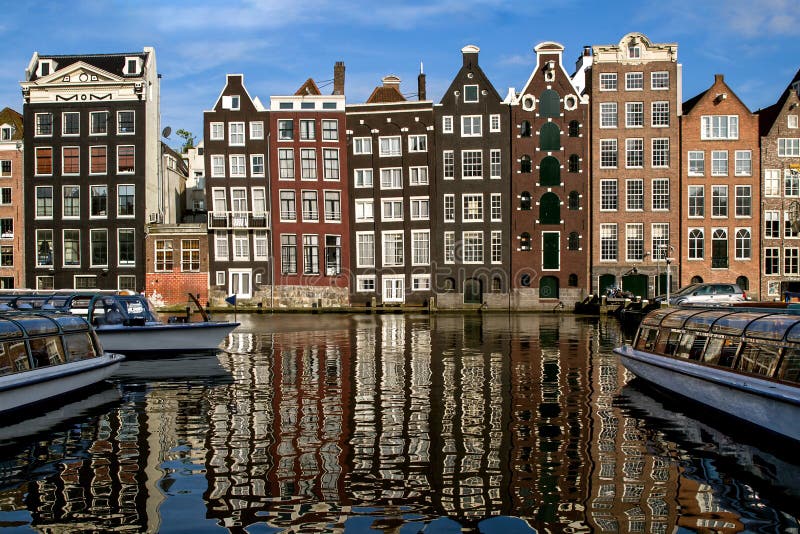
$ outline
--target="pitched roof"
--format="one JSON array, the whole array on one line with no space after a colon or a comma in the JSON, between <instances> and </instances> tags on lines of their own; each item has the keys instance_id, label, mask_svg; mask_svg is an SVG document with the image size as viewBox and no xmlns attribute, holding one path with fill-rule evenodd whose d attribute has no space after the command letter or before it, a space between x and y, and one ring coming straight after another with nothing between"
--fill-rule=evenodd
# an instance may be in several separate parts
<instances>
[{"instance_id":1,"label":"pitched roof","mask_svg":"<svg viewBox=\"0 0 800 534\"><path fill-rule=\"evenodd\" d=\"M93 66L122 77L127 75L124 71L125 63L125 59L129 57L137 57L141 58L143 62L147 60L147 53L139 51L139 52L124 53L102 54L64 55L39 55L39 60L45 59L46 60L51 59L55 61L58 70L81 61ZM40 78L32 71L30 81Z\"/></svg>"},{"instance_id":2,"label":"pitched roof","mask_svg":"<svg viewBox=\"0 0 800 534\"><path fill-rule=\"evenodd\" d=\"M704 96L708 91L708 89L683 102L682 109L683 114L688 114L693 108Z\"/></svg>"},{"instance_id":3,"label":"pitched roof","mask_svg":"<svg viewBox=\"0 0 800 534\"><path fill-rule=\"evenodd\" d=\"M793 84L800 82L800 69L799 69L775 103L768 107L757 111L759 118L759 125L760 135L764 136L768 135L785 104L791 93ZM800 88L798 92L800 95Z\"/></svg>"},{"instance_id":4,"label":"pitched roof","mask_svg":"<svg viewBox=\"0 0 800 534\"><path fill-rule=\"evenodd\" d=\"M10 124L15 130L12 136L11 140L23 140L23 118L21 114L14 110L6 106L0 113L0 124Z\"/></svg>"},{"instance_id":5,"label":"pitched roof","mask_svg":"<svg viewBox=\"0 0 800 534\"><path fill-rule=\"evenodd\" d=\"M312 78L308 78L300 88L296 91L295 96L316 95L322 95L318 87Z\"/></svg>"},{"instance_id":6,"label":"pitched roof","mask_svg":"<svg viewBox=\"0 0 800 534\"><path fill-rule=\"evenodd\" d=\"M377 86L367 100L366 103L383 103L402 102L408 100L400 93L399 88L393 86Z\"/></svg>"}]
</instances>

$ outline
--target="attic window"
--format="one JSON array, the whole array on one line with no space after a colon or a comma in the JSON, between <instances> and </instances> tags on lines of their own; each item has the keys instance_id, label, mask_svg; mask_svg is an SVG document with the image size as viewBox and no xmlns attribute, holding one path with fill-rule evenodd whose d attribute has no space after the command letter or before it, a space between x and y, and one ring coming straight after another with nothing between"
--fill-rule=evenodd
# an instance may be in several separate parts
<instances>
[{"instance_id":1,"label":"attic window","mask_svg":"<svg viewBox=\"0 0 800 534\"><path fill-rule=\"evenodd\" d=\"M39 62L37 75L40 77L44 77L49 75L56 70L52 60L40 60Z\"/></svg>"},{"instance_id":2,"label":"attic window","mask_svg":"<svg viewBox=\"0 0 800 534\"><path fill-rule=\"evenodd\" d=\"M222 108L232 110L240 110L240 99L239 95L232 95L230 96L222 96Z\"/></svg>"},{"instance_id":3,"label":"attic window","mask_svg":"<svg viewBox=\"0 0 800 534\"><path fill-rule=\"evenodd\" d=\"M12 126L3 124L0 128L0 139L3 141L8 141L12 139L14 131L14 129Z\"/></svg>"},{"instance_id":4,"label":"attic window","mask_svg":"<svg viewBox=\"0 0 800 534\"><path fill-rule=\"evenodd\" d=\"M641 48L638 46L629 46L628 49L628 57L632 59L637 59L641 58Z\"/></svg>"},{"instance_id":5,"label":"attic window","mask_svg":"<svg viewBox=\"0 0 800 534\"><path fill-rule=\"evenodd\" d=\"M478 85L464 85L464 103L473 102L479 102L478 95Z\"/></svg>"},{"instance_id":6,"label":"attic window","mask_svg":"<svg viewBox=\"0 0 800 534\"><path fill-rule=\"evenodd\" d=\"M315 103L313 102L301 102L301 109L315 109Z\"/></svg>"},{"instance_id":7,"label":"attic window","mask_svg":"<svg viewBox=\"0 0 800 534\"><path fill-rule=\"evenodd\" d=\"M798 127L798 115L788 115L788 122L787 127L793 129L797 129ZM3 139L6 140L5 133L4 133ZM5 131L5 126L4 129Z\"/></svg>"},{"instance_id":8,"label":"attic window","mask_svg":"<svg viewBox=\"0 0 800 534\"><path fill-rule=\"evenodd\" d=\"M290 110L293 109L293 103L291 102L282 102L280 103L279 104L279 109L285 110L288 109Z\"/></svg>"},{"instance_id":9,"label":"attic window","mask_svg":"<svg viewBox=\"0 0 800 534\"><path fill-rule=\"evenodd\" d=\"M334 102L323 102L322 107L324 109L336 109L336 103Z\"/></svg>"},{"instance_id":10,"label":"attic window","mask_svg":"<svg viewBox=\"0 0 800 534\"><path fill-rule=\"evenodd\" d=\"M129 75L139 75L141 70L141 59L137 57L125 57L125 63L124 74Z\"/></svg>"}]
</instances>

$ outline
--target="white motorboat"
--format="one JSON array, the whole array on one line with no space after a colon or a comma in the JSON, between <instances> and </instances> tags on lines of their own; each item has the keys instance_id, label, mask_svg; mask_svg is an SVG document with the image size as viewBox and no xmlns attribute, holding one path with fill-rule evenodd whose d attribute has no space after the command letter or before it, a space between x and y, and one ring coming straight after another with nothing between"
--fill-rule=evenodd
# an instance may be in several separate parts
<instances>
[{"instance_id":1,"label":"white motorboat","mask_svg":"<svg viewBox=\"0 0 800 534\"><path fill-rule=\"evenodd\" d=\"M123 355L105 352L86 319L64 314L17 312L0 312L0 412L7 412L47 401L93 385L111 376L123 359Z\"/></svg>"},{"instance_id":2,"label":"white motorboat","mask_svg":"<svg viewBox=\"0 0 800 534\"><path fill-rule=\"evenodd\" d=\"M643 319L633 344L615 349L625 367L635 375L662 388L735 417L752 423L800 442L800 314L772 309L729 309L667 308L653 311Z\"/></svg>"}]
</instances>

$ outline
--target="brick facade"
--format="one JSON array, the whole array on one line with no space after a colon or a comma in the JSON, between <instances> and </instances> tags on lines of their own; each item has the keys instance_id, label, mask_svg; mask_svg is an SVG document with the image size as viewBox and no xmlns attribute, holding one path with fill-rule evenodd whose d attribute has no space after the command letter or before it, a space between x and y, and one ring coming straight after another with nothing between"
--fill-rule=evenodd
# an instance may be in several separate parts
<instances>
[{"instance_id":1,"label":"brick facade","mask_svg":"<svg viewBox=\"0 0 800 534\"><path fill-rule=\"evenodd\" d=\"M23 159L22 154L23 124L22 115L9 108L5 108L0 113L0 218L4 227L0 233L0 289L9 289L25 287L24 250L25 231L23 201Z\"/></svg>"},{"instance_id":2,"label":"brick facade","mask_svg":"<svg viewBox=\"0 0 800 534\"><path fill-rule=\"evenodd\" d=\"M209 300L209 263L207 230L204 224L185 224L178 225L152 225L145 240L146 256L146 296L157 306L172 306L189 302L188 293L193 293L203 305Z\"/></svg>"}]
</instances>

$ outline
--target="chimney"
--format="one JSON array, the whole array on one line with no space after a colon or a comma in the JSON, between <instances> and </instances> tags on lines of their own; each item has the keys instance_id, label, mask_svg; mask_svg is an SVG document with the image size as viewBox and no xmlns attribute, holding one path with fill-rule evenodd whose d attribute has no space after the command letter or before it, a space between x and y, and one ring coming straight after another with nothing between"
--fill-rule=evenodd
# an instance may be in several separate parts
<instances>
[{"instance_id":1,"label":"chimney","mask_svg":"<svg viewBox=\"0 0 800 534\"><path fill-rule=\"evenodd\" d=\"M583 56L591 56L592 52L591 46L584 46L583 49Z\"/></svg>"},{"instance_id":2,"label":"chimney","mask_svg":"<svg viewBox=\"0 0 800 534\"><path fill-rule=\"evenodd\" d=\"M391 74L382 78L382 84L384 88L393 87L399 90L401 79L395 75Z\"/></svg>"},{"instance_id":3,"label":"chimney","mask_svg":"<svg viewBox=\"0 0 800 534\"><path fill-rule=\"evenodd\" d=\"M333 95L344 95L345 79L345 65L343 61L337 61L334 66L334 82Z\"/></svg>"},{"instance_id":4,"label":"chimney","mask_svg":"<svg viewBox=\"0 0 800 534\"><path fill-rule=\"evenodd\" d=\"M426 100L426 77L424 73L422 61L420 64L420 72L418 76L418 100L422 101Z\"/></svg>"},{"instance_id":5,"label":"chimney","mask_svg":"<svg viewBox=\"0 0 800 534\"><path fill-rule=\"evenodd\" d=\"M474 66L478 66L478 59L479 47L472 45L468 45L461 49L463 61L463 66L467 67Z\"/></svg>"},{"instance_id":6,"label":"chimney","mask_svg":"<svg viewBox=\"0 0 800 534\"><path fill-rule=\"evenodd\" d=\"M715 83L723 83L724 81L724 75L722 74L716 74L714 75Z\"/></svg>"}]
</instances>

